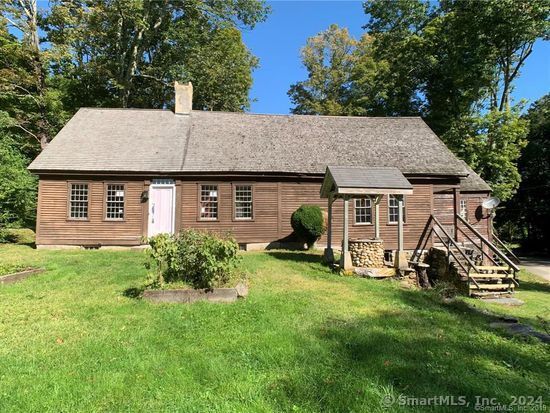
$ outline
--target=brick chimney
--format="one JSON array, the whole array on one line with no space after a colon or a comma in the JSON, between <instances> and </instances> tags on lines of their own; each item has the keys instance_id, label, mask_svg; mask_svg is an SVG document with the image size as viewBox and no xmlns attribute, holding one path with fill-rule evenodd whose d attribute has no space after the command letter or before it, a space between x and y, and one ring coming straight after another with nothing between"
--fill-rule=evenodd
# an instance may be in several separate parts
<instances>
[{"instance_id":1,"label":"brick chimney","mask_svg":"<svg viewBox=\"0 0 550 413\"><path fill-rule=\"evenodd\" d=\"M190 114L192 109L193 91L193 87L191 82L183 83L181 84L176 81L174 86L175 90L175 114L180 115L186 115Z\"/></svg>"}]
</instances>

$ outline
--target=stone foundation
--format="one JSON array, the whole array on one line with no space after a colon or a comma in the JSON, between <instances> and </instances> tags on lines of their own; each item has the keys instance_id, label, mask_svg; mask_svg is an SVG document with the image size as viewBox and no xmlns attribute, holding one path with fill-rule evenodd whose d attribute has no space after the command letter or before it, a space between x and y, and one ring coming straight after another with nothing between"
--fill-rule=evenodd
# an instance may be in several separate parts
<instances>
[{"instance_id":1,"label":"stone foundation","mask_svg":"<svg viewBox=\"0 0 550 413\"><path fill-rule=\"evenodd\" d=\"M354 240L349 240L349 251L351 255L352 265L355 267L379 268L384 267L384 245L382 240L364 239L356 239Z\"/></svg>"}]
</instances>

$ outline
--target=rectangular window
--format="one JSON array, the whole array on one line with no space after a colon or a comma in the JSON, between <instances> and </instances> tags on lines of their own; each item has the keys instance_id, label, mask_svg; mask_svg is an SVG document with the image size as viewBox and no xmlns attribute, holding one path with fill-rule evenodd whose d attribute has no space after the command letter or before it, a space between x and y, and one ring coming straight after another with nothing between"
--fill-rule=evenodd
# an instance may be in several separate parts
<instances>
[{"instance_id":1,"label":"rectangular window","mask_svg":"<svg viewBox=\"0 0 550 413\"><path fill-rule=\"evenodd\" d=\"M388 222L394 224L398 224L398 217L399 209L398 205L399 195L389 195L388 204ZM403 195L403 222L406 222L406 213L405 202L405 198Z\"/></svg>"},{"instance_id":2,"label":"rectangular window","mask_svg":"<svg viewBox=\"0 0 550 413\"><path fill-rule=\"evenodd\" d=\"M466 220L467 218L467 200L465 199L461 199L460 202L460 207L459 214L462 218Z\"/></svg>"},{"instance_id":3,"label":"rectangular window","mask_svg":"<svg viewBox=\"0 0 550 413\"><path fill-rule=\"evenodd\" d=\"M89 199L88 194L88 183L72 183L70 186L69 211L69 218L77 220L87 220L88 218Z\"/></svg>"},{"instance_id":4,"label":"rectangular window","mask_svg":"<svg viewBox=\"0 0 550 413\"><path fill-rule=\"evenodd\" d=\"M105 218L108 220L124 220L125 188L124 184L107 184L106 193L106 214Z\"/></svg>"},{"instance_id":5,"label":"rectangular window","mask_svg":"<svg viewBox=\"0 0 550 413\"><path fill-rule=\"evenodd\" d=\"M355 203L354 207L355 213L355 224L372 224L372 204L370 198L361 198L359 199L355 199Z\"/></svg>"},{"instance_id":6,"label":"rectangular window","mask_svg":"<svg viewBox=\"0 0 550 413\"><path fill-rule=\"evenodd\" d=\"M235 185L234 188L235 215L235 219L243 220L252 219L253 217L253 190L251 185Z\"/></svg>"},{"instance_id":7,"label":"rectangular window","mask_svg":"<svg viewBox=\"0 0 550 413\"><path fill-rule=\"evenodd\" d=\"M218 185L200 185L200 218L206 220L214 220L218 219Z\"/></svg>"}]
</instances>

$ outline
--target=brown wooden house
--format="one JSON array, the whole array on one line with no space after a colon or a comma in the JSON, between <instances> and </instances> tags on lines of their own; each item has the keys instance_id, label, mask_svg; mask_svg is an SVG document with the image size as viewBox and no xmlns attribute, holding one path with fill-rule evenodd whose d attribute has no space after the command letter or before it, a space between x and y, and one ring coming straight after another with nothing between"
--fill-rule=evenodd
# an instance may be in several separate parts
<instances>
[{"instance_id":1,"label":"brown wooden house","mask_svg":"<svg viewBox=\"0 0 550 413\"><path fill-rule=\"evenodd\" d=\"M327 209L327 200L319 196L327 165L359 167L396 167L412 186L412 193L404 196L403 221L403 245L406 250L417 249L429 219L433 214L453 235L458 213L486 236L491 238L490 219L480 204L490 193L490 187L451 152L420 117L351 117L276 115L191 111L192 86L176 84L176 110L106 109L81 108L28 168L40 177L36 237L37 247L66 246L140 246L148 236L163 232L176 232L183 228L196 228L218 231L231 231L240 244L250 246L277 245L291 236L290 216L301 204L317 204ZM349 237L374 238L372 199L366 196L351 200ZM397 249L397 219L398 197L388 193L380 198L379 234L388 250ZM339 246L342 238L342 200L336 200L333 206L334 229L332 235L332 245Z\"/></svg>"}]
</instances>

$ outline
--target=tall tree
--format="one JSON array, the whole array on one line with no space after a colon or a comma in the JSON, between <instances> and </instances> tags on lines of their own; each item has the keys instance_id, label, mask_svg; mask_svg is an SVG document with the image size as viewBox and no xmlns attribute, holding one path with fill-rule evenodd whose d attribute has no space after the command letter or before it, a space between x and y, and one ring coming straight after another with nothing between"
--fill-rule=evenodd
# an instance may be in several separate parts
<instances>
[{"instance_id":1,"label":"tall tree","mask_svg":"<svg viewBox=\"0 0 550 413\"><path fill-rule=\"evenodd\" d=\"M309 38L301 52L302 61L308 72L308 79L292 84L288 93L292 101L296 106L292 109L293 113L304 114L349 115L352 111L349 100L349 85L352 73L353 54L357 43L349 34L348 29L342 29L333 23L327 30Z\"/></svg>"},{"instance_id":2,"label":"tall tree","mask_svg":"<svg viewBox=\"0 0 550 413\"><path fill-rule=\"evenodd\" d=\"M550 189L550 93L533 103L524 118L530 122L530 128L527 137L528 143L519 160L519 171L521 175L521 183L516 195L506 204L503 212L497 216L497 223L500 231L509 239L526 239L525 247L533 251L550 250L550 205L546 195Z\"/></svg>"},{"instance_id":3,"label":"tall tree","mask_svg":"<svg viewBox=\"0 0 550 413\"><path fill-rule=\"evenodd\" d=\"M351 39L352 51L335 42L327 49L342 56L339 60L349 62L345 70L335 71L347 74L346 81L331 87L330 102L346 102L336 108L344 114L405 115L421 115L458 155L464 159L492 185L496 194L504 199L510 198L519 185L517 159L525 143L526 123L519 115L520 106L514 106L510 100L510 93L523 65L530 54L536 39L548 39L550 4L547 0L445 0L435 3L425 0L369 0L363 5L369 17L362 47ZM308 73L308 80L293 85L289 93L296 105L294 111L303 112L302 101L307 102L307 113L332 114L325 104L328 86L334 85L332 72L321 64L312 65L303 59ZM312 89L304 91L301 85L312 85ZM367 53L358 53L362 49Z\"/></svg>"},{"instance_id":4,"label":"tall tree","mask_svg":"<svg viewBox=\"0 0 550 413\"><path fill-rule=\"evenodd\" d=\"M0 109L8 113L13 119L12 128L17 128L22 134L21 138L23 147L27 150L31 147L34 152L46 146L65 118L60 107L59 96L51 86L48 77L48 69L51 53L44 47L44 43L39 34L39 23L42 15L35 0L24 0L18 1L0 0L0 69L2 73L0 80ZM19 34L19 39L12 34L8 29Z\"/></svg>"},{"instance_id":5,"label":"tall tree","mask_svg":"<svg viewBox=\"0 0 550 413\"><path fill-rule=\"evenodd\" d=\"M261 0L204 1L194 0L182 2L147 0L73 0L53 2L46 30L53 47L64 56L56 70L66 91L68 105L75 107L79 104L98 106L147 107L163 107L171 104L173 81L190 80L207 88L195 88L200 107L210 109L242 110L248 106L248 92L251 86L251 70L256 67L257 61L245 47L240 36L239 27L251 28L266 17L268 9ZM217 79L207 79L207 72Z\"/></svg>"}]
</instances>

